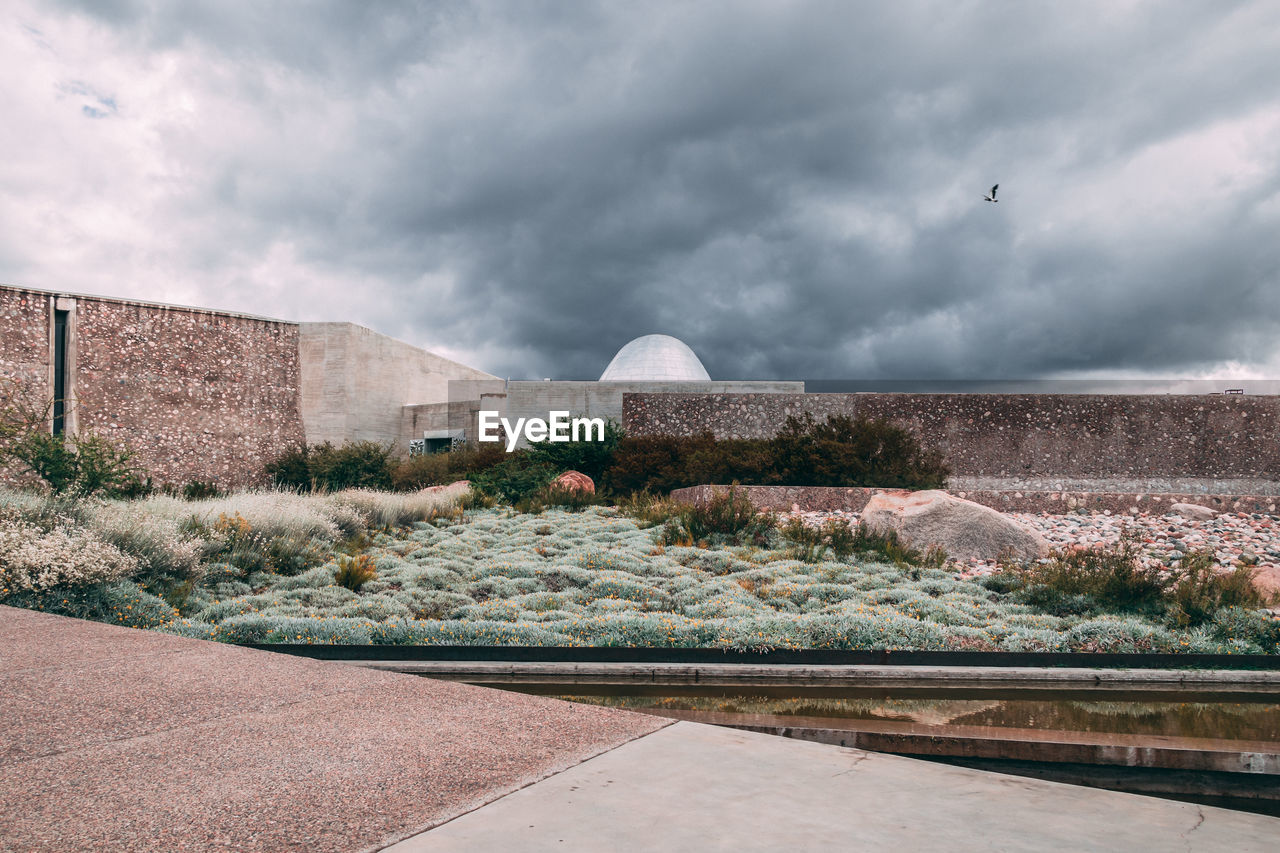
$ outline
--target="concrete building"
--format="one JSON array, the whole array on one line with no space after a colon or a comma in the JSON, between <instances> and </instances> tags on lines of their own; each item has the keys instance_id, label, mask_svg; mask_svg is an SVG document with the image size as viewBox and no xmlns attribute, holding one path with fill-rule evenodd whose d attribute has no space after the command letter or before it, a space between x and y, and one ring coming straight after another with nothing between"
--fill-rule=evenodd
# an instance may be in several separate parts
<instances>
[{"instance_id":1,"label":"concrete building","mask_svg":"<svg viewBox=\"0 0 1280 853\"><path fill-rule=\"evenodd\" d=\"M157 483L182 484L196 479L234 487L262 481L264 464L296 444L369 440L391 444L398 453L440 449L477 438L477 413L484 408L509 418L547 417L552 410L622 421L625 393L803 393L803 383L711 381L696 354L678 339L660 335L644 336L622 347L599 381L507 381L349 322L298 323L231 312L0 285L0 376L12 379L38 400L54 401L47 428L70 436L88 430L133 449L138 463Z\"/></svg>"},{"instance_id":2,"label":"concrete building","mask_svg":"<svg viewBox=\"0 0 1280 853\"><path fill-rule=\"evenodd\" d=\"M15 382L37 400L55 400L47 428L70 435L91 431L133 449L138 463L158 484L203 480L234 487L262 481L264 464L300 442L367 440L392 443L401 449L401 410L408 404L447 400L450 380L496 380L493 376L350 323L296 323L243 314L138 301L0 286L0 376Z\"/></svg>"},{"instance_id":3,"label":"concrete building","mask_svg":"<svg viewBox=\"0 0 1280 853\"><path fill-rule=\"evenodd\" d=\"M553 411L569 412L572 417L601 418L623 424L625 395L679 393L718 394L804 394L804 382L740 380L712 381L697 355L684 342L667 335L644 335L626 344L616 354L597 381L531 380L486 382L458 381L451 383L448 402L405 407L402 420L402 442L414 442L415 449L436 450L455 440L473 441L478 435L478 411L491 411L513 423L522 418L548 418ZM527 444L522 438L518 446Z\"/></svg>"}]
</instances>

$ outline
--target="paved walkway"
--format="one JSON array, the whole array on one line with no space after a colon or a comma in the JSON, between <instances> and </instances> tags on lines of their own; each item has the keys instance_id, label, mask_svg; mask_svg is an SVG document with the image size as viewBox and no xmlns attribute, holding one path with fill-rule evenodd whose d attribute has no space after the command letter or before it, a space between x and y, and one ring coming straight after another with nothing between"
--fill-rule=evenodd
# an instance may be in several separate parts
<instances>
[{"instance_id":1,"label":"paved walkway","mask_svg":"<svg viewBox=\"0 0 1280 853\"><path fill-rule=\"evenodd\" d=\"M0 607L0 850L25 851L343 851L376 850L667 724L658 718L453 683L368 670Z\"/></svg>"},{"instance_id":2,"label":"paved walkway","mask_svg":"<svg viewBox=\"0 0 1280 853\"><path fill-rule=\"evenodd\" d=\"M0 607L0 851L339 851L514 850L1129 850L1274 850L1280 819L987 773L689 723L670 725L655 717L261 652Z\"/></svg>"},{"instance_id":3,"label":"paved walkway","mask_svg":"<svg viewBox=\"0 0 1280 853\"><path fill-rule=\"evenodd\" d=\"M898 757L683 722L625 745L389 849L386 853L449 853L465 851L690 851L1026 851L1040 853L1091 851L1260 851L1276 851L1280 819L936 764Z\"/></svg>"}]
</instances>

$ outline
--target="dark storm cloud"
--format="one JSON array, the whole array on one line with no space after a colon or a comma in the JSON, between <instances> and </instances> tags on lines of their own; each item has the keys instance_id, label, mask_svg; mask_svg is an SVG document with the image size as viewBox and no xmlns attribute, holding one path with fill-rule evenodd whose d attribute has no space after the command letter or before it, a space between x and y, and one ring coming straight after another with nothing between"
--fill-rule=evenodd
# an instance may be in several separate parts
<instances>
[{"instance_id":1,"label":"dark storm cloud","mask_svg":"<svg viewBox=\"0 0 1280 853\"><path fill-rule=\"evenodd\" d=\"M218 274L243 311L268 294L295 317L353 320L412 341L442 343L498 375L595 378L618 347L636 335L662 331L686 340L718 378L1025 377L1076 371L1195 373L1227 362L1274 365L1280 314L1280 93L1280 9L1271 4L884 3L147 4L79 5L117 37L123 50L208 64L200 80L235 109L168 138L168 150L190 169L187 191L157 203L157 215L190 229L189 264ZM286 294L243 267L285 243L318 283ZM980 198L999 181L999 204Z\"/></svg>"}]
</instances>

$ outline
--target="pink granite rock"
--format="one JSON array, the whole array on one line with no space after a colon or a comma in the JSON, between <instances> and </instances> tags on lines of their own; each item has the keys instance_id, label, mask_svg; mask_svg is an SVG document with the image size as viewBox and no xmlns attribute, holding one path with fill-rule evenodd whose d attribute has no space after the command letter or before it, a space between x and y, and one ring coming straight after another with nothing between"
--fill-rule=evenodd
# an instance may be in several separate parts
<instances>
[{"instance_id":1,"label":"pink granite rock","mask_svg":"<svg viewBox=\"0 0 1280 853\"><path fill-rule=\"evenodd\" d=\"M1255 587L1273 604L1280 603L1280 566L1272 565L1254 567L1253 583Z\"/></svg>"},{"instance_id":2,"label":"pink granite rock","mask_svg":"<svg viewBox=\"0 0 1280 853\"><path fill-rule=\"evenodd\" d=\"M997 511L974 502L956 497L939 490L908 492L896 490L878 493L870 498L860 518L871 530L882 533L893 530L904 543L921 550L934 546L942 548L950 558L991 560L1009 556L1022 559L1033 559L1048 555L1048 545L1039 533L1014 521Z\"/></svg>"},{"instance_id":3,"label":"pink granite rock","mask_svg":"<svg viewBox=\"0 0 1280 853\"><path fill-rule=\"evenodd\" d=\"M568 491L579 491L589 493L595 493L595 486L593 480L588 476L576 471L568 471L558 476L552 483L552 487Z\"/></svg>"}]
</instances>

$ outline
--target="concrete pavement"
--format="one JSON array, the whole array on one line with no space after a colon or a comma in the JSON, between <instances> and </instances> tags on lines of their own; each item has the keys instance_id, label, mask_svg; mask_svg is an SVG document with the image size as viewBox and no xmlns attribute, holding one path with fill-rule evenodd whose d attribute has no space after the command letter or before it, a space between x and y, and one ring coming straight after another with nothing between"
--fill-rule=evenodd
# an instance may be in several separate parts
<instances>
[{"instance_id":1,"label":"concrete pavement","mask_svg":"<svg viewBox=\"0 0 1280 853\"><path fill-rule=\"evenodd\" d=\"M386 853L441 853L485 851L689 851L1025 851L1037 853L1093 851L1274 851L1280 838L1280 819L1197 805L958 768L886 755L683 722L615 749L388 849Z\"/></svg>"}]
</instances>

